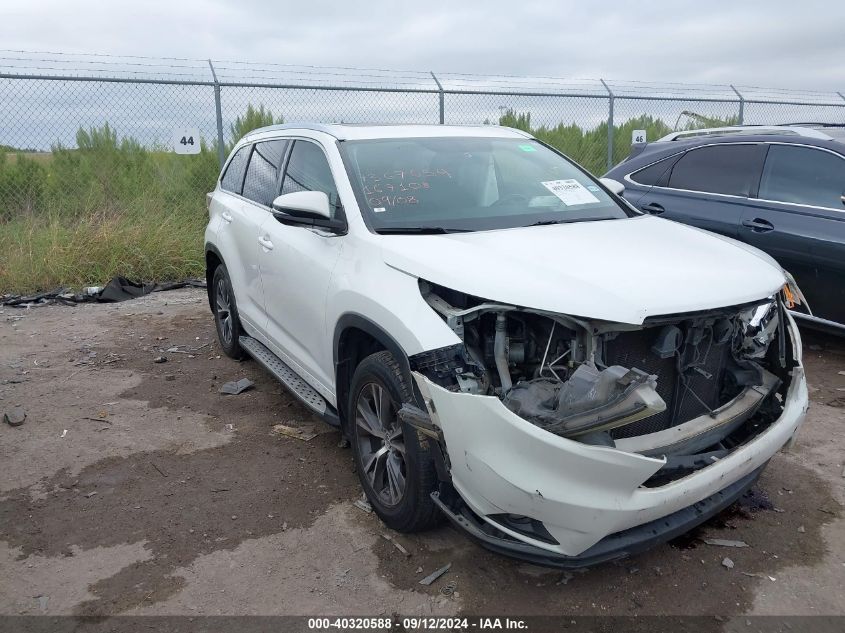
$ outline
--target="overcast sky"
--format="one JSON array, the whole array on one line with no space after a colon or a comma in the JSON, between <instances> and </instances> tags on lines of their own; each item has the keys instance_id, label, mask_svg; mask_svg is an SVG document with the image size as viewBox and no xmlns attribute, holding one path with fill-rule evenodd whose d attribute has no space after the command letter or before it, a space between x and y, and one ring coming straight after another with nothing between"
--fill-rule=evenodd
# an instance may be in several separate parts
<instances>
[{"instance_id":1,"label":"overcast sky","mask_svg":"<svg viewBox=\"0 0 845 633\"><path fill-rule=\"evenodd\" d=\"M130 2L97 0L3 0L0 23L0 48L11 49L208 58L298 64L352 66L493 74L506 74L678 82L730 83L783 88L845 91L845 3L841 0L696 1L608 0L600 3L518 0L389 2L384 0L354 1L298 0L294 3L263 0L148 0Z\"/></svg>"}]
</instances>

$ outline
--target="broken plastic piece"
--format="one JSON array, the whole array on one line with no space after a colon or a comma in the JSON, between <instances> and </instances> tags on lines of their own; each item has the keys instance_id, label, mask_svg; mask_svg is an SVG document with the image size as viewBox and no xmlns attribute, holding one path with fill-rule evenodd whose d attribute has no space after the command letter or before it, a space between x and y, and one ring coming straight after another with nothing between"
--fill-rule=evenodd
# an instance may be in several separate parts
<instances>
[{"instance_id":1,"label":"broken plastic piece","mask_svg":"<svg viewBox=\"0 0 845 633\"><path fill-rule=\"evenodd\" d=\"M429 586L447 572L451 567L451 562L436 570L426 577L419 581L419 584Z\"/></svg>"},{"instance_id":2,"label":"broken plastic piece","mask_svg":"<svg viewBox=\"0 0 845 633\"><path fill-rule=\"evenodd\" d=\"M747 543L743 541L739 540L716 539L710 539L706 538L703 543L710 545L728 547L744 548L749 547Z\"/></svg>"},{"instance_id":3,"label":"broken plastic piece","mask_svg":"<svg viewBox=\"0 0 845 633\"><path fill-rule=\"evenodd\" d=\"M253 387L254 386L254 382L246 378L244 378L237 381L228 382L222 385L219 392L222 394L237 395Z\"/></svg>"},{"instance_id":4,"label":"broken plastic piece","mask_svg":"<svg viewBox=\"0 0 845 633\"><path fill-rule=\"evenodd\" d=\"M363 494L361 498L357 500L352 504L354 505L363 511L367 513L372 513L373 509L371 505Z\"/></svg>"}]
</instances>

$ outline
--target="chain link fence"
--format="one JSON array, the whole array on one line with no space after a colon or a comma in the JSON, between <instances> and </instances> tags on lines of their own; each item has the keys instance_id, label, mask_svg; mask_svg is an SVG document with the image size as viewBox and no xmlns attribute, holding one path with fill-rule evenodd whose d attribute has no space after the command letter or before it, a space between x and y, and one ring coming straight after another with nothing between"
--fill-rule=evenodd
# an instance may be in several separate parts
<instances>
[{"instance_id":1,"label":"chain link fence","mask_svg":"<svg viewBox=\"0 0 845 633\"><path fill-rule=\"evenodd\" d=\"M552 144L598 175L628 156L633 130L645 130L649 141L675 130L729 124L845 123L845 98L842 94L759 89L752 87L562 79L549 77L486 76L377 69L327 68L223 61L0 51L0 248L25 237L15 231L28 231L30 251L71 252L81 239L135 227L125 238L120 264L147 278L174 277L202 266L198 255L179 255L186 245L176 240L160 258L149 257L148 251L180 229L199 236L205 216L205 193L212 189L221 163L233 143L248 130L271 123L310 121L357 123L498 124L521 128ZM87 249L74 256L96 262L86 267L76 264L72 276L52 269L24 275L34 256L16 266L0 263L0 293L5 279L27 276L26 287L44 285L47 279L88 279L106 271L99 267L108 253L96 254ZM54 227L34 251L32 227L42 225Z\"/></svg>"}]
</instances>

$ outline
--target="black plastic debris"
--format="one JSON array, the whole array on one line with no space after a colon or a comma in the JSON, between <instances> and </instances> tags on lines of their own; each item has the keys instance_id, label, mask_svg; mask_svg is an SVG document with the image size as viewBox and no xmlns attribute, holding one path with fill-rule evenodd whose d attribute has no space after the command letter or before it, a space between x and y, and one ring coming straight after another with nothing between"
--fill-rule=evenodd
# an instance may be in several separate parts
<instances>
[{"instance_id":1,"label":"black plastic debris","mask_svg":"<svg viewBox=\"0 0 845 633\"><path fill-rule=\"evenodd\" d=\"M438 579L448 571L451 567L452 563L451 562L436 570L426 577L419 581L419 584L427 586L430 585Z\"/></svg>"},{"instance_id":2,"label":"black plastic debris","mask_svg":"<svg viewBox=\"0 0 845 633\"><path fill-rule=\"evenodd\" d=\"M11 307L26 307L52 304L56 303L68 305L91 302L108 303L119 302L140 297L151 293L178 289L188 287L206 287L205 281L200 279L187 279L179 281L159 283L141 283L133 281L121 276L112 278L103 288L86 288L82 293L75 293L66 288L62 287L50 291L27 295L0 295L0 305Z\"/></svg>"},{"instance_id":3,"label":"black plastic debris","mask_svg":"<svg viewBox=\"0 0 845 633\"><path fill-rule=\"evenodd\" d=\"M221 394L232 395L237 395L253 387L254 385L253 381L246 378L244 378L237 381L228 382L222 385L219 391Z\"/></svg>"},{"instance_id":4,"label":"black plastic debris","mask_svg":"<svg viewBox=\"0 0 845 633\"><path fill-rule=\"evenodd\" d=\"M5 423L14 427L21 426L24 422L26 418L26 414L22 407L13 407L12 411L5 412L3 418Z\"/></svg>"}]
</instances>

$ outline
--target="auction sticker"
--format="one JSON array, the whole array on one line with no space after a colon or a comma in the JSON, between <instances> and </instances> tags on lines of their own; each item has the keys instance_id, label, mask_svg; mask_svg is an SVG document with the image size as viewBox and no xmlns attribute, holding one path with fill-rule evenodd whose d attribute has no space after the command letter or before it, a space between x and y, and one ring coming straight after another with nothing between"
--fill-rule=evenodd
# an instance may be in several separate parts
<instances>
[{"instance_id":1,"label":"auction sticker","mask_svg":"<svg viewBox=\"0 0 845 633\"><path fill-rule=\"evenodd\" d=\"M566 206L597 203L601 202L595 196L575 179L558 180L541 182L542 185L563 202Z\"/></svg>"}]
</instances>

